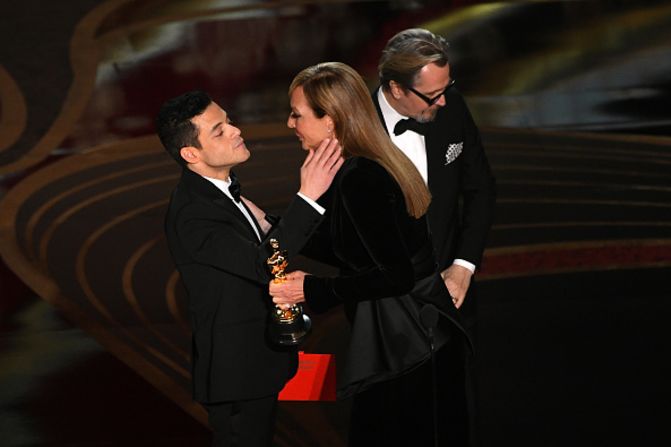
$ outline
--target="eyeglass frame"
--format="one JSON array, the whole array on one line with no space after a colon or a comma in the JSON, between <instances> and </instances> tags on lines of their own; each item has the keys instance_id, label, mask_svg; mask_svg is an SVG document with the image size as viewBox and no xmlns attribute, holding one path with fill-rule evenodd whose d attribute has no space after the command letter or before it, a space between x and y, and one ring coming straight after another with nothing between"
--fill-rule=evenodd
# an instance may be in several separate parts
<instances>
[{"instance_id":1,"label":"eyeglass frame","mask_svg":"<svg viewBox=\"0 0 671 447\"><path fill-rule=\"evenodd\" d=\"M432 98L430 98L409 86L405 86L405 88L411 91L430 106L434 105L440 98L442 96L452 87L453 87L456 81L455 79L451 79L445 89L438 94Z\"/></svg>"}]
</instances>

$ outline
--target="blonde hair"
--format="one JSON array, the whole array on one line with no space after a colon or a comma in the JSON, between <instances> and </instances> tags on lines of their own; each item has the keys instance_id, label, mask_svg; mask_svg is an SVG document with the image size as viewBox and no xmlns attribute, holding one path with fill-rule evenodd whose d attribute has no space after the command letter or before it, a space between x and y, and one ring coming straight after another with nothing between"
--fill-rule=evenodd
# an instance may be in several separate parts
<instances>
[{"instance_id":1,"label":"blonde hair","mask_svg":"<svg viewBox=\"0 0 671 447\"><path fill-rule=\"evenodd\" d=\"M296 75L289 88L289 96L297 87L302 87L308 103L316 115L320 118L327 115L333 120L335 133L343 148L345 156L359 156L374 160L386 169L399 185L403 193L408 214L416 218L426 214L431 198L429 191L421 176L413 164L392 142L382 126L365 83L359 74L346 64L335 62L325 62L306 68Z\"/></svg>"}]
</instances>

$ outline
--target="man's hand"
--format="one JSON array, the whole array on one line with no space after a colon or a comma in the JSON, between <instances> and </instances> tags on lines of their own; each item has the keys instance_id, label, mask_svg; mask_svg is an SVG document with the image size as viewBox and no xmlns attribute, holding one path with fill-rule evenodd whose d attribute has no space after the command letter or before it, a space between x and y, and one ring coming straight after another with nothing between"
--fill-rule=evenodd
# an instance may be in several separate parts
<instances>
[{"instance_id":1,"label":"man's hand","mask_svg":"<svg viewBox=\"0 0 671 447\"><path fill-rule=\"evenodd\" d=\"M442 272L441 271L441 276L446 286L456 308L459 308L463 303L471 281L472 273L471 271L461 265L453 264Z\"/></svg>"},{"instance_id":2,"label":"man's hand","mask_svg":"<svg viewBox=\"0 0 671 447\"><path fill-rule=\"evenodd\" d=\"M251 212L261 228L264 234L268 233L272 227L272 226L269 222L265 220L266 213L252 202L242 195L240 198Z\"/></svg>"},{"instance_id":3,"label":"man's hand","mask_svg":"<svg viewBox=\"0 0 671 447\"><path fill-rule=\"evenodd\" d=\"M292 305L305 301L303 289L304 278L307 274L303 271L297 270L287 274L284 282L277 283L271 280L269 287L270 294L273 298L273 302L283 308L288 308Z\"/></svg>"},{"instance_id":4,"label":"man's hand","mask_svg":"<svg viewBox=\"0 0 671 447\"><path fill-rule=\"evenodd\" d=\"M306 158L301 168L301 184L299 192L309 198L315 201L328 189L335 175L344 161L342 154L342 149L337 139L324 139L316 150L309 150Z\"/></svg>"}]
</instances>

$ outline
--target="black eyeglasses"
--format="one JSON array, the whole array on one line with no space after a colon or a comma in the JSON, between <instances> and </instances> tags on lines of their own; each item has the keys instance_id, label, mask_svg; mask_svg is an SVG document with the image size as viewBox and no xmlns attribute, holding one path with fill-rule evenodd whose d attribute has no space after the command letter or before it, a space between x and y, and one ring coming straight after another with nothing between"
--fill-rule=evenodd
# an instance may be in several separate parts
<instances>
[{"instance_id":1,"label":"black eyeglasses","mask_svg":"<svg viewBox=\"0 0 671 447\"><path fill-rule=\"evenodd\" d=\"M455 79L451 79L445 89L434 97L430 98L411 87L407 86L406 88L412 92L425 102L430 106L436 103L440 98L442 96L455 84Z\"/></svg>"}]
</instances>

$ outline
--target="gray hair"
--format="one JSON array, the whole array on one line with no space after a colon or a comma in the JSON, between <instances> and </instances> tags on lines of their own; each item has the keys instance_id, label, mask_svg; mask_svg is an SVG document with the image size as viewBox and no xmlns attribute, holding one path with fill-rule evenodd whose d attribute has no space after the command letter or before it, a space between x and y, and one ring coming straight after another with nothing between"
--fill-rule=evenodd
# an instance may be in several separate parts
<instances>
[{"instance_id":1,"label":"gray hair","mask_svg":"<svg viewBox=\"0 0 671 447\"><path fill-rule=\"evenodd\" d=\"M432 63L442 67L448 63L448 52L449 44L446 39L425 29L413 28L399 32L388 41L382 53L378 66L378 74L383 88L388 89L391 79L404 86L412 87L420 70L426 65Z\"/></svg>"}]
</instances>

